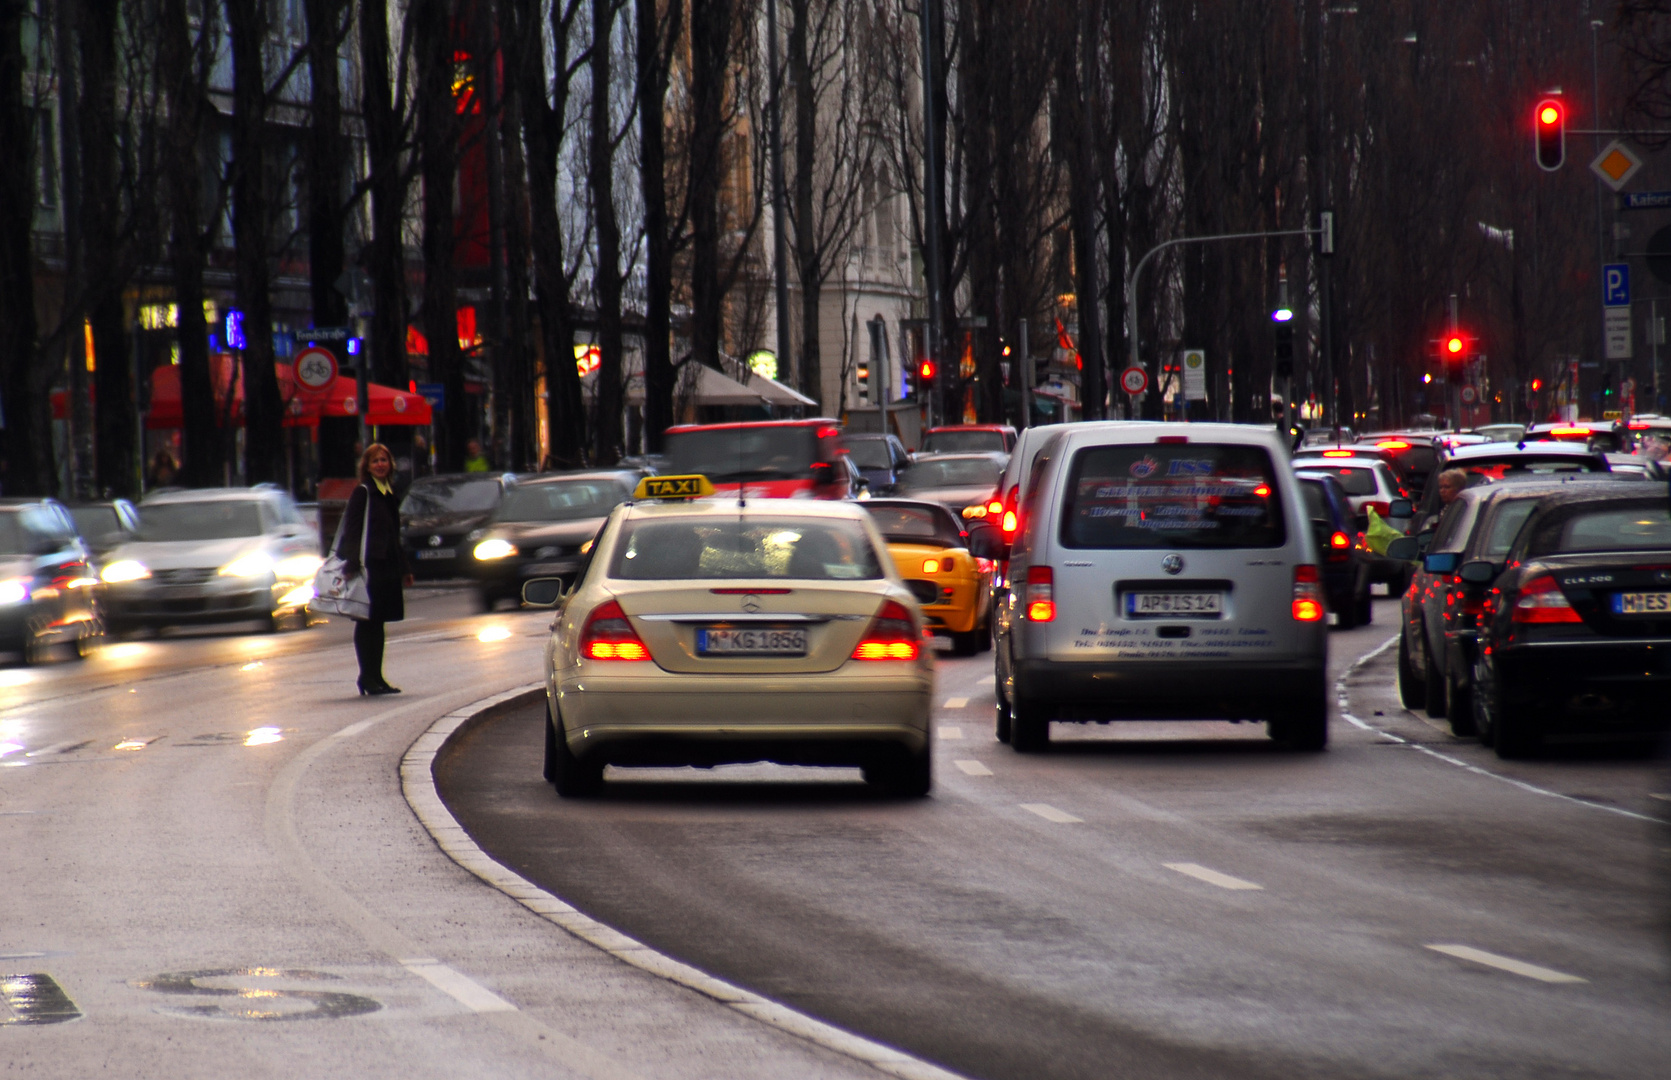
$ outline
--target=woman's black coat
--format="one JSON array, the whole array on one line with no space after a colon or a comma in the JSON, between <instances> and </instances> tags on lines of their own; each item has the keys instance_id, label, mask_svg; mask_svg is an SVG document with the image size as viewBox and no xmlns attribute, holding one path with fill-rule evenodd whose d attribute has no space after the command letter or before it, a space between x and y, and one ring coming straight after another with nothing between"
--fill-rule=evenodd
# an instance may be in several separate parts
<instances>
[{"instance_id":1,"label":"woman's black coat","mask_svg":"<svg viewBox=\"0 0 1671 1080\"><path fill-rule=\"evenodd\" d=\"M362 527L370 528L366 538L366 572L371 602L370 622L401 621L404 616L402 580L408 572L406 556L401 543L398 494L383 495L370 481L355 488L344 514L343 525L335 554L354 568L360 561Z\"/></svg>"}]
</instances>

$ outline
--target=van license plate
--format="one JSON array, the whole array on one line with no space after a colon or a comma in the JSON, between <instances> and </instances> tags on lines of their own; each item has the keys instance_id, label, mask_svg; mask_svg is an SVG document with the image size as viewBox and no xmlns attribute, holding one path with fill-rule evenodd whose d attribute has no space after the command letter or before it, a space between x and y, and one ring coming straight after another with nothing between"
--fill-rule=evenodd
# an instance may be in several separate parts
<instances>
[{"instance_id":1,"label":"van license plate","mask_svg":"<svg viewBox=\"0 0 1671 1080\"><path fill-rule=\"evenodd\" d=\"M778 656L795 657L807 655L807 633L806 629L751 628L747 629L702 629L698 631L698 654L704 656Z\"/></svg>"},{"instance_id":2,"label":"van license plate","mask_svg":"<svg viewBox=\"0 0 1671 1080\"><path fill-rule=\"evenodd\" d=\"M1129 592L1125 594L1127 616L1136 618L1153 617L1196 616L1217 617L1222 616L1222 592Z\"/></svg>"},{"instance_id":3,"label":"van license plate","mask_svg":"<svg viewBox=\"0 0 1671 1080\"><path fill-rule=\"evenodd\" d=\"M1671 615L1671 592L1625 592L1614 594L1612 598L1612 609L1615 614L1628 616L1632 615L1657 616Z\"/></svg>"}]
</instances>

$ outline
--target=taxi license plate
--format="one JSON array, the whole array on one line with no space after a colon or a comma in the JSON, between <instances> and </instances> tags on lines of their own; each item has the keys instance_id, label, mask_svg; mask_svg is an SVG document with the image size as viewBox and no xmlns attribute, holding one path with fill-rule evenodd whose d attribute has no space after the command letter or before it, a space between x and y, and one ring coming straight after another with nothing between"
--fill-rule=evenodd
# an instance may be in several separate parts
<instances>
[{"instance_id":1,"label":"taxi license plate","mask_svg":"<svg viewBox=\"0 0 1671 1080\"><path fill-rule=\"evenodd\" d=\"M415 550L416 559L423 560L449 559L456 557L456 549L450 548L428 548Z\"/></svg>"},{"instance_id":2,"label":"taxi license plate","mask_svg":"<svg viewBox=\"0 0 1671 1080\"><path fill-rule=\"evenodd\" d=\"M1612 598L1612 610L1614 614L1629 616L1633 615L1658 616L1671 615L1671 592L1625 592L1614 594Z\"/></svg>"},{"instance_id":3,"label":"taxi license plate","mask_svg":"<svg viewBox=\"0 0 1671 1080\"><path fill-rule=\"evenodd\" d=\"M1125 596L1125 610L1128 617L1173 617L1177 616L1218 617L1222 615L1222 594L1218 592L1127 592Z\"/></svg>"},{"instance_id":4,"label":"taxi license plate","mask_svg":"<svg viewBox=\"0 0 1671 1080\"><path fill-rule=\"evenodd\" d=\"M806 629L750 628L746 629L702 629L698 631L698 654L704 656L804 656L807 651L807 633Z\"/></svg>"}]
</instances>

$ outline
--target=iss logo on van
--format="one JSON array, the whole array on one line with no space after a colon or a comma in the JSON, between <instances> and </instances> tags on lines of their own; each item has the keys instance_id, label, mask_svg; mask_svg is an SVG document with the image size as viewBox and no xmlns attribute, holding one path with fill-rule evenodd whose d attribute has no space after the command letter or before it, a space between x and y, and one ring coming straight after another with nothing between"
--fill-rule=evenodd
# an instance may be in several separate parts
<instances>
[{"instance_id":1,"label":"iss logo on van","mask_svg":"<svg viewBox=\"0 0 1671 1080\"><path fill-rule=\"evenodd\" d=\"M1129 467L1130 474L1137 479L1144 479L1152 475L1159 467L1159 463L1152 455L1147 455L1133 462Z\"/></svg>"},{"instance_id":2,"label":"iss logo on van","mask_svg":"<svg viewBox=\"0 0 1671 1080\"><path fill-rule=\"evenodd\" d=\"M1214 461L1210 459L1175 459L1170 462L1168 476L1205 476L1212 475L1214 468Z\"/></svg>"}]
</instances>

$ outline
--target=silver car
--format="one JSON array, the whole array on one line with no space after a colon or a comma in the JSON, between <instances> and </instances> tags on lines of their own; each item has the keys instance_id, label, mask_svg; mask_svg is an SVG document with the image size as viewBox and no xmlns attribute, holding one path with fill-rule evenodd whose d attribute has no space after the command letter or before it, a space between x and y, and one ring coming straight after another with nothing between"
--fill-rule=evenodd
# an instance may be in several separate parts
<instances>
[{"instance_id":1,"label":"silver car","mask_svg":"<svg viewBox=\"0 0 1671 1080\"><path fill-rule=\"evenodd\" d=\"M316 534L307 524L288 492L263 484L253 488L180 491L155 495L139 505L139 524L134 540L111 551L102 568L106 629L113 634L172 625L256 621L269 630L278 630L288 618L306 626L305 606L312 597L312 581L321 562Z\"/></svg>"},{"instance_id":2,"label":"silver car","mask_svg":"<svg viewBox=\"0 0 1671 1080\"><path fill-rule=\"evenodd\" d=\"M1271 429L1233 424L1152 424L1067 427L1038 453L1029 471L1037 480L1025 491L995 632L998 734L1020 752L1038 751L1048 743L1050 722L1131 719L1218 719L1268 721L1271 736L1301 749L1321 750L1327 742L1326 609L1315 541L1281 441Z\"/></svg>"}]
</instances>

